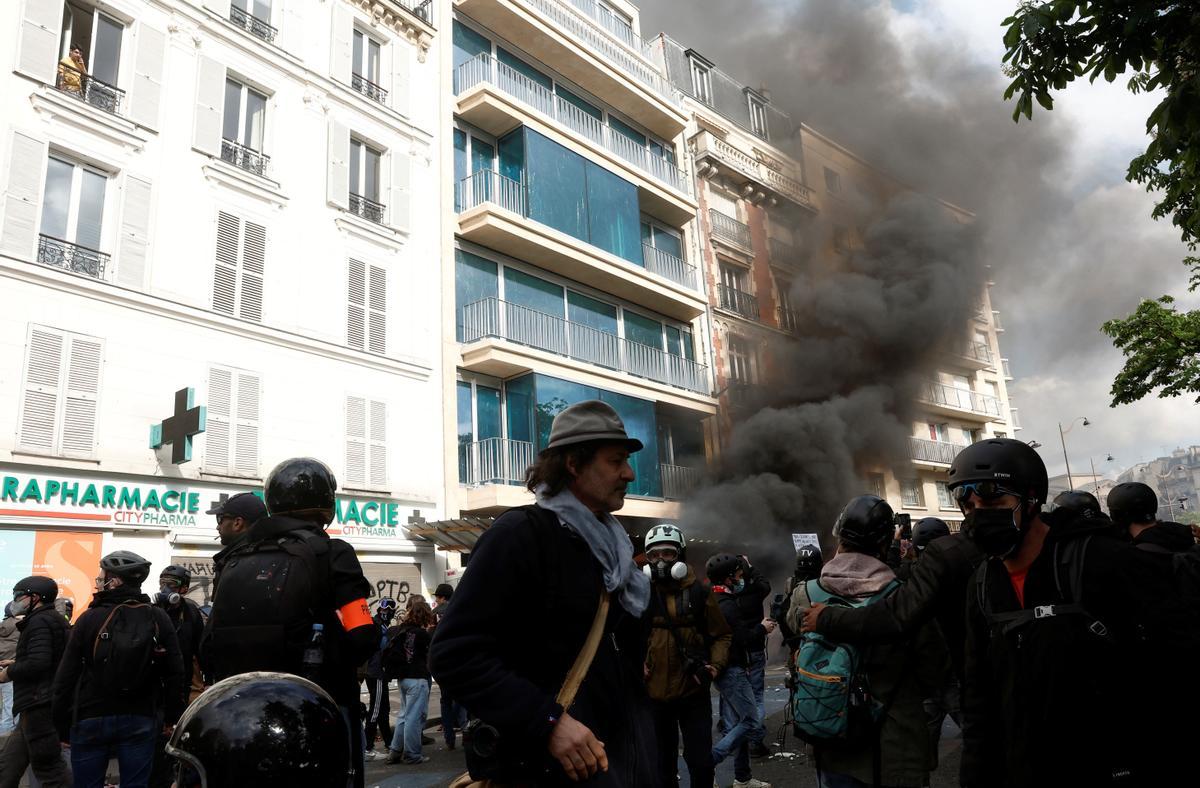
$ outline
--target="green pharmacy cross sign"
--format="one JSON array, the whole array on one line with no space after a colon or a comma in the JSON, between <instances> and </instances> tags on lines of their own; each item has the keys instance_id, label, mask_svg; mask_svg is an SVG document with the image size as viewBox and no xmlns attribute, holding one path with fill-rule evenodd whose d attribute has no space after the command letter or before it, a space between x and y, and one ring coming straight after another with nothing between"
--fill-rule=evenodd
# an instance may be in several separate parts
<instances>
[{"instance_id":1,"label":"green pharmacy cross sign","mask_svg":"<svg viewBox=\"0 0 1200 788\"><path fill-rule=\"evenodd\" d=\"M158 449L166 443L172 444L172 452L171 463L177 465L192 460L192 436L204 432L206 428L206 407L194 405L194 389L189 387L175 392L174 414L158 424L151 426L150 445L152 449Z\"/></svg>"}]
</instances>

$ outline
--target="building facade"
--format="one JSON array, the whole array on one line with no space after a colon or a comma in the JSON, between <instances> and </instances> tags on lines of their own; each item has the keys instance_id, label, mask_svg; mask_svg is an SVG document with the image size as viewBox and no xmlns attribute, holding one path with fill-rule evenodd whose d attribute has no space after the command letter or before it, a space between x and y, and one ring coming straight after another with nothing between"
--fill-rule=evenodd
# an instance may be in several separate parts
<instances>
[{"instance_id":1,"label":"building facade","mask_svg":"<svg viewBox=\"0 0 1200 788\"><path fill-rule=\"evenodd\" d=\"M58 575L68 595L85 602L99 555L123 547L151 558L155 573L170 562L192 565L202 602L217 545L210 503L240 491L261 489L266 472L286 457L309 454L328 462L340 480L337 520L329 530L353 543L378 595L404 596L442 581L446 563L427 542L409 539L403 526L444 516L440 420L413 415L440 412L442 393L440 288L437 148L439 35L430 3L277 0L23 0L5 5L0 17L15 46L4 49L0 79L3 211L0 221L0 345L0 415L0 524L5 582L35 570Z\"/></svg>"}]
</instances>

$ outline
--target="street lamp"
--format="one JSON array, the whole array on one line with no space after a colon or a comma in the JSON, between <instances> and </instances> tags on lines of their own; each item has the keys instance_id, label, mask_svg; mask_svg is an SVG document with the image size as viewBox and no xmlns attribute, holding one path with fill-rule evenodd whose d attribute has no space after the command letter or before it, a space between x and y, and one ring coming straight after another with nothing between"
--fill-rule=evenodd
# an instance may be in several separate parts
<instances>
[{"instance_id":1,"label":"street lamp","mask_svg":"<svg viewBox=\"0 0 1200 788\"><path fill-rule=\"evenodd\" d=\"M1081 421L1084 427L1090 426L1090 421L1085 417L1081 416L1076 418L1064 429L1060 421L1058 425L1063 450L1069 489L1074 489L1073 479L1071 474L1065 441L1065 433L1069 432L1076 422Z\"/></svg>"},{"instance_id":2,"label":"street lamp","mask_svg":"<svg viewBox=\"0 0 1200 788\"><path fill-rule=\"evenodd\" d=\"M1089 461L1091 465L1091 469L1093 480L1094 492L1098 497L1099 489L1096 471L1094 465L1094 459L1089 454ZM1111 453L1106 454L1106 461L1111 462L1115 459Z\"/></svg>"},{"instance_id":3,"label":"street lamp","mask_svg":"<svg viewBox=\"0 0 1200 788\"><path fill-rule=\"evenodd\" d=\"M1028 444L1031 448L1036 449L1041 448L1042 444L1036 440L1028 441Z\"/></svg>"}]
</instances>

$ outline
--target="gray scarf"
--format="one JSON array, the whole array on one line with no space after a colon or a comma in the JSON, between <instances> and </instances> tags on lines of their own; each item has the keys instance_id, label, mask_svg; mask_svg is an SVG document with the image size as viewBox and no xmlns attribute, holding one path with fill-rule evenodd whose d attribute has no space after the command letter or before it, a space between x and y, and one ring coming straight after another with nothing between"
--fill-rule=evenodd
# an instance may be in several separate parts
<instances>
[{"instance_id":1,"label":"gray scarf","mask_svg":"<svg viewBox=\"0 0 1200 788\"><path fill-rule=\"evenodd\" d=\"M585 541L593 555L602 566L606 591L616 592L620 605L633 616L640 616L648 606L650 591L650 580L637 567L633 560L633 546L628 536L615 518L607 513L599 517L586 507L567 489L554 496L546 496L546 488L544 484L535 491L536 501L538 505L555 513L563 524Z\"/></svg>"}]
</instances>

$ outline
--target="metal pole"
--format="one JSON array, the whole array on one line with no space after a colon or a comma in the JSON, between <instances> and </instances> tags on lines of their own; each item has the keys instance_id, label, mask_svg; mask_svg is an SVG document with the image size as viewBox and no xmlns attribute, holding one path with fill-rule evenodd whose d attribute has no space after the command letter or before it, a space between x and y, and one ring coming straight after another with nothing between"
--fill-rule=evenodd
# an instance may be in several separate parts
<instances>
[{"instance_id":1,"label":"metal pole","mask_svg":"<svg viewBox=\"0 0 1200 788\"><path fill-rule=\"evenodd\" d=\"M1060 438L1064 454L1064 460L1066 467L1066 471L1068 478L1068 489L1074 489L1073 479L1071 473L1069 465L1069 461L1065 444L1065 435L1061 423L1058 423Z\"/></svg>"},{"instance_id":2,"label":"metal pole","mask_svg":"<svg viewBox=\"0 0 1200 788\"><path fill-rule=\"evenodd\" d=\"M1097 477L1094 465L1094 459L1089 456L1089 461L1091 465L1091 469L1093 478L1094 492L1098 495L1099 490L1098 487Z\"/></svg>"}]
</instances>

